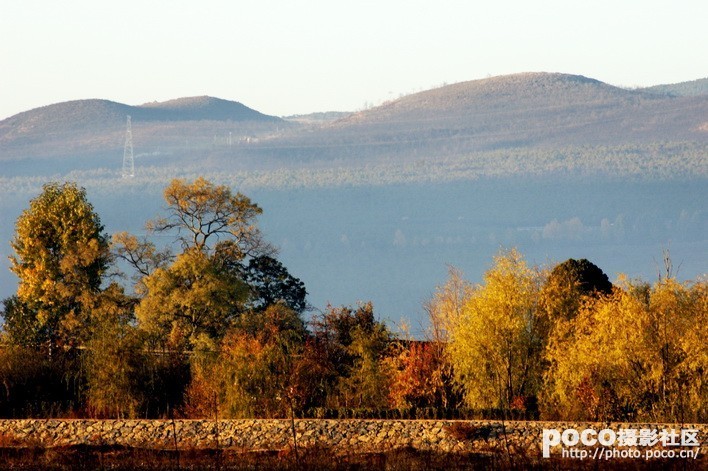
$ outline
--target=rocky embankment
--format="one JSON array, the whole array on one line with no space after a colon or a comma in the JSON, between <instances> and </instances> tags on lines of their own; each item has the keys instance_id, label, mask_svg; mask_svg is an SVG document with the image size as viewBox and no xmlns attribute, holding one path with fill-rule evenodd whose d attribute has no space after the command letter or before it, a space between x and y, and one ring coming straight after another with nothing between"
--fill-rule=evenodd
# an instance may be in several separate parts
<instances>
[{"instance_id":1,"label":"rocky embankment","mask_svg":"<svg viewBox=\"0 0 708 471\"><path fill-rule=\"evenodd\" d=\"M554 429L561 433L567 429L600 431L606 429L626 435L622 430L634 430L638 439L648 435L648 442L638 442L633 449L643 452L653 449L663 449L668 451L695 450L704 458L708 453L708 424L651 424L499 421L409 420L341 420L303 419L294 423L298 449L315 447L345 453L367 453L403 449L449 453L497 453L512 454L532 458L541 458L543 445L544 429ZM22 420L0 420L0 447L25 447L44 448L74 446L115 446L167 450L223 449L250 451L259 450L287 450L293 447L293 430L290 420L143 420L26 419ZM675 431L668 444L662 443L661 430ZM560 455L564 447L563 443L549 447L552 455ZM616 443L611 446L604 446L605 450L627 450ZM594 449L580 444L564 448ZM691 431L687 437L682 437L682 430Z\"/></svg>"}]
</instances>

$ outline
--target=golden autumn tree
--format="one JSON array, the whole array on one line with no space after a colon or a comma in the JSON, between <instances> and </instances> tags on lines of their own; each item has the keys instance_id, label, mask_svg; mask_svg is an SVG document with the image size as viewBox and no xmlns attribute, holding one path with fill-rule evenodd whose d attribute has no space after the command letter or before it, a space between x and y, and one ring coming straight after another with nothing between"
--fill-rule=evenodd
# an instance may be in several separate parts
<instances>
[{"instance_id":1,"label":"golden autumn tree","mask_svg":"<svg viewBox=\"0 0 708 471\"><path fill-rule=\"evenodd\" d=\"M460 319L464 310L465 303L472 293L473 287L468 281L464 279L464 274L459 269L452 267L448 267L448 278L445 284L437 288L430 300L424 304L424 308L428 315L430 322L429 336L431 341L439 344L446 343L449 339L449 333L452 328Z\"/></svg>"},{"instance_id":2,"label":"golden autumn tree","mask_svg":"<svg viewBox=\"0 0 708 471\"><path fill-rule=\"evenodd\" d=\"M527 266L520 253L514 249L500 253L494 259L494 266L484 274L484 283L474 288L467 299L458 320L451 327L448 353L453 366L456 382L463 390L466 403L472 408L495 408L508 409L517 405L522 407L526 399L535 397L540 387L542 340L540 336L537 303L542 277L538 271Z\"/></svg>"},{"instance_id":3,"label":"golden autumn tree","mask_svg":"<svg viewBox=\"0 0 708 471\"><path fill-rule=\"evenodd\" d=\"M544 411L551 417L561 417L565 419L583 418L592 420L611 419L617 415L622 407L632 406L623 402L623 398L630 398L636 392L636 402L641 402L640 394L642 377L647 373L642 335L642 318L646 316L645 304L626 290L617 289L610 297L588 298L574 318L556 323L545 354L550 366L546 372L542 404Z\"/></svg>"},{"instance_id":4,"label":"golden autumn tree","mask_svg":"<svg viewBox=\"0 0 708 471\"><path fill-rule=\"evenodd\" d=\"M649 301L649 316L647 320L646 339L651 361L651 372L647 380L647 388L656 400L652 407L651 415L661 418L668 418L679 421L690 420L705 420L708 415L708 327L708 283L699 281L694 283L681 283L673 278L666 278L658 281L651 289Z\"/></svg>"},{"instance_id":5,"label":"golden autumn tree","mask_svg":"<svg viewBox=\"0 0 708 471\"><path fill-rule=\"evenodd\" d=\"M207 252L211 251L218 242L229 241L233 257L237 259L269 253L273 250L264 240L256 223L256 218L262 213L262 209L241 193L233 193L227 185L216 185L200 176L191 183L180 179L175 179L165 188L163 195L167 205L168 216L148 222L148 228L156 232L173 232L182 245L184 249L193 248Z\"/></svg>"},{"instance_id":6,"label":"golden autumn tree","mask_svg":"<svg viewBox=\"0 0 708 471\"><path fill-rule=\"evenodd\" d=\"M26 307L18 311L33 317L21 319L25 331L41 332L51 345L58 343L73 343L80 341L86 330L88 319L84 305L99 292L102 280L110 259L107 242L99 216L87 199L85 190L72 183L49 183L44 185L42 193L30 202L30 207L23 212L17 221L15 235L11 243L15 255L10 257L12 271L20 278L16 299Z\"/></svg>"}]
</instances>

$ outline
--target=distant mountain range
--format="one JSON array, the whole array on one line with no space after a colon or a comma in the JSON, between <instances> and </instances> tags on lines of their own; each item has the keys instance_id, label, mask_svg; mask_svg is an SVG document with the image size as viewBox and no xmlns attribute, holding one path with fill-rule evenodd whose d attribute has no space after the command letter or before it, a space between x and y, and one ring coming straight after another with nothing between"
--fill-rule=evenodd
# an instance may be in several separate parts
<instances>
[{"instance_id":1,"label":"distant mountain range","mask_svg":"<svg viewBox=\"0 0 708 471\"><path fill-rule=\"evenodd\" d=\"M104 100L84 100L55 104L31 110L0 121L0 160L23 161L34 158L69 157L95 157L97 166L105 155L115 159L123 145L126 116L132 117L135 152L169 155L172 162L194 158L195 154L232 162L236 159L243 162L368 161L384 158L405 158L465 155L473 152L582 146L640 146L664 142L691 142L703 146L708 144L708 79L679 84L630 90L616 87L583 76L552 73L524 73L459 83L409 95L373 108L353 113L316 113L284 119L263 114L242 104L210 97L196 97L132 106Z\"/></svg>"}]
</instances>

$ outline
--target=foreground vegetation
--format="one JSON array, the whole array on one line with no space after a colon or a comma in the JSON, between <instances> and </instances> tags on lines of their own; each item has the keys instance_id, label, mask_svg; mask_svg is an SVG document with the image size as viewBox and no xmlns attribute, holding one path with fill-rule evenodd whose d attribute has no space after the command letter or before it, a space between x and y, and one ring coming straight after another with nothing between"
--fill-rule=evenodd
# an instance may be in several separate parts
<instances>
[{"instance_id":1,"label":"foreground vegetation","mask_svg":"<svg viewBox=\"0 0 708 471\"><path fill-rule=\"evenodd\" d=\"M150 234L167 236L173 243L165 247L124 232L108 237L84 190L73 184L49 184L17 221L11 270L20 278L17 295L4 300L0 361L0 416L10 417L88 416L93 417L381 417L426 418L482 415L592 420L705 421L708 416L708 346L708 285L705 280L681 283L674 279L669 257L665 262L665 274L654 284L620 278L613 286L601 270L586 260L569 260L553 267L529 267L517 250L501 251L480 286L472 286L454 269L427 305L431 323L429 338L420 341L393 334L375 315L371 303L328 308L305 323L306 287L277 260L277 251L262 237L256 221L261 209L246 196L200 178L190 182L175 179L165 190L166 215L147 223Z\"/></svg>"}]
</instances>

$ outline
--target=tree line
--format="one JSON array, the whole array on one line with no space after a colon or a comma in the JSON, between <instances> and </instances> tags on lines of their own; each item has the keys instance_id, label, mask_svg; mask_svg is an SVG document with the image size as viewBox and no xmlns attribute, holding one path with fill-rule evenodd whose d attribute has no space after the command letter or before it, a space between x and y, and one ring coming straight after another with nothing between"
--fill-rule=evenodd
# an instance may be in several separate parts
<instances>
[{"instance_id":1,"label":"tree line","mask_svg":"<svg viewBox=\"0 0 708 471\"><path fill-rule=\"evenodd\" d=\"M708 283L703 279L682 283L675 279L669 254L665 252L664 271L654 284L621 276L614 285L601 270L589 261L570 259L549 269L528 266L519 252L511 250L499 254L479 286L470 286L453 270L447 285L433 297L431 312L442 333L455 381L463 390L465 403L472 407L494 407L506 410L538 410L545 419L608 421L612 420L705 421L708 416L708 348L705 339L708 334Z\"/></svg>"},{"instance_id":2,"label":"tree line","mask_svg":"<svg viewBox=\"0 0 708 471\"><path fill-rule=\"evenodd\" d=\"M505 416L603 420L617 419L706 420L706 392L708 289L705 281L678 283L669 269L654 285L622 278L613 286L599 268L586 260L569 260L551 268L529 267L515 249L499 253L481 285L472 286L455 269L426 305L432 327L425 341L395 334L375 316L372 303L327 308L308 317L307 288L277 260L277 250L265 240L256 223L262 209L245 195L198 177L195 181L173 180L164 190L166 214L146 223L147 237L121 232L108 236L84 189L72 183L48 183L17 220L10 269L20 278L16 295L3 300L3 327L0 336L0 415L6 417L280 417L309 415L323 417L363 415L413 417L410 411L425 411L425 417L458 416L461 409ZM156 246L149 235L165 235L173 242L164 248Z\"/></svg>"},{"instance_id":3,"label":"tree line","mask_svg":"<svg viewBox=\"0 0 708 471\"><path fill-rule=\"evenodd\" d=\"M121 180L116 178L121 172L105 167L71 171L55 166L46 169L45 175L62 174L64 179L81 181L84 186L101 191L105 194L114 194L127 188L160 189L176 175L192 180L205 175L213 181L243 188L291 189L296 188L332 188L336 187L450 182L500 178L553 176L558 175L568 178L600 177L604 179L644 181L687 179L704 179L708 174L703 162L706 151L705 144L688 141L656 142L657 143L595 146L572 146L545 148L527 148L483 149L449 152L438 147L434 150L410 150L387 159L362 158L361 148L353 148L349 159L341 157L334 159L323 156L315 157L321 150L317 147L306 147L293 159L257 154L247 158L220 160L217 169L194 163L191 152L170 156L169 163L147 160L140 164L135 179ZM0 177L0 188L8 195L36 193L40 189L45 177L6 174ZM289 169L287 162L297 161L301 166ZM244 161L256 163L249 170L244 170Z\"/></svg>"}]
</instances>

